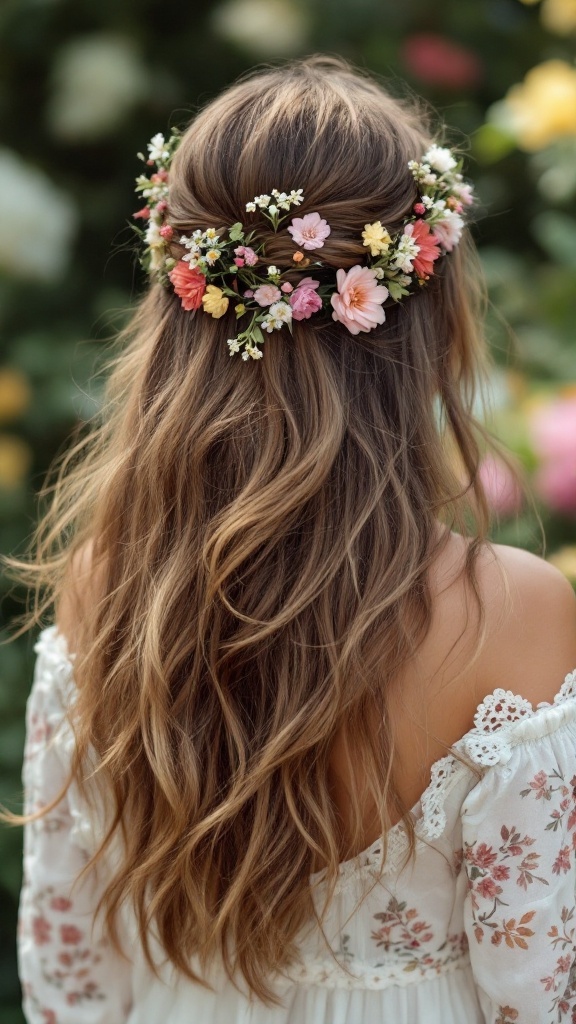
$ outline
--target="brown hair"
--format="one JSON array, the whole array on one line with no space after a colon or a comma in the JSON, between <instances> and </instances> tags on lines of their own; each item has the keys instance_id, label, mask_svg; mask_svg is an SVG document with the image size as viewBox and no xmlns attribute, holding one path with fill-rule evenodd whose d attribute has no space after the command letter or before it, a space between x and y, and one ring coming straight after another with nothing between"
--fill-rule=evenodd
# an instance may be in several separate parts
<instances>
[{"instance_id":1,"label":"brown hair","mask_svg":"<svg viewBox=\"0 0 576 1024\"><path fill-rule=\"evenodd\" d=\"M43 589L38 615L64 592L71 562L90 545L98 599L86 602L77 647L78 698L70 717L78 740L72 774L90 797L85 765L91 748L99 754L97 773L114 806L111 829L96 858L120 829L124 855L102 901L110 928L124 899L135 907L145 951L152 923L171 962L191 977L190 957L197 953L203 966L220 953L230 973L237 967L260 998L272 999L267 976L296 958L298 933L313 913L308 875L321 862L334 882L340 854L338 817L327 785L330 744L343 721L379 811L384 837L394 802L403 813L413 852L414 824L395 794L391 771L394 737L386 700L394 679L425 636L432 616L428 571L446 535L437 523L468 532L471 508L477 516L465 571L474 586L474 560L486 526L486 508L477 476L479 453L471 402L484 357L477 273L467 233L458 247L437 264L437 274L418 293L387 309L384 326L353 338L342 325L320 315L269 337L259 364L230 358L225 340L234 334L234 313L217 319L184 311L173 292L153 283L134 316L112 375L101 423L62 460L50 511L39 526L35 563L26 570ZM364 224L379 219L393 231L410 212L417 193L407 162L421 157L431 139L424 114L338 60L316 57L249 76L207 106L188 127L172 165L169 220L178 230L221 228L243 218L246 201L272 189L302 188L306 199L298 214L317 211L332 225L321 256L334 269L360 263L365 253L359 238ZM283 268L293 252L286 231L268 237L267 257Z\"/></svg>"}]
</instances>

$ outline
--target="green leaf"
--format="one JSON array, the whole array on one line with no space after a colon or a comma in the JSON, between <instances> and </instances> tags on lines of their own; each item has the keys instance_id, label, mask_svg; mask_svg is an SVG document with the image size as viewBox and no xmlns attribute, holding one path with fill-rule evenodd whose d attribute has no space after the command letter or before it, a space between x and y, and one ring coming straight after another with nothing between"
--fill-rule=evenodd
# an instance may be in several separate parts
<instances>
[{"instance_id":1,"label":"green leaf","mask_svg":"<svg viewBox=\"0 0 576 1024\"><path fill-rule=\"evenodd\" d=\"M265 338L261 329L258 325L255 324L252 330L251 335L253 341L257 344L261 344L265 342Z\"/></svg>"},{"instance_id":2,"label":"green leaf","mask_svg":"<svg viewBox=\"0 0 576 1024\"><path fill-rule=\"evenodd\" d=\"M241 222L237 222L231 226L228 233L231 241L240 241L243 237L243 226Z\"/></svg>"}]
</instances>

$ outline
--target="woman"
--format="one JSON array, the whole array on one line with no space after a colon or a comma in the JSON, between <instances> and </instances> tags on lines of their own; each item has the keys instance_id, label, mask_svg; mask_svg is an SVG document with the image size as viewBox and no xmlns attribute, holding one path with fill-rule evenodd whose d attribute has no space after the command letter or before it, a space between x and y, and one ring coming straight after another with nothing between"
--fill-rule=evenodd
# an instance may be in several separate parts
<instances>
[{"instance_id":1,"label":"woman","mask_svg":"<svg viewBox=\"0 0 576 1024\"><path fill-rule=\"evenodd\" d=\"M575 1010L576 675L576 610L572 589L554 569L532 555L487 543L485 503L478 475L480 432L470 410L485 361L478 274L465 222L473 197L455 155L431 137L423 115L335 59L314 58L246 78L208 106L180 137L152 139L138 186L150 288L137 311L111 378L102 423L64 462L30 573L57 607L56 625L42 632L28 714L26 868L21 908L20 960L28 1022L155 1023L456 1024L568 1021Z\"/></svg>"}]
</instances>

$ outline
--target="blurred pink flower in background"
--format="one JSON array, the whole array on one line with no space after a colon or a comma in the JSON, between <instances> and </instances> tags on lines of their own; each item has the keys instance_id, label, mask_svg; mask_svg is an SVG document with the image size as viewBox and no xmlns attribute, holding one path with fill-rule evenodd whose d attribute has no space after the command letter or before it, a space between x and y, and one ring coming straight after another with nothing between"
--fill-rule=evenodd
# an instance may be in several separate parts
<instances>
[{"instance_id":1,"label":"blurred pink flower in background","mask_svg":"<svg viewBox=\"0 0 576 1024\"><path fill-rule=\"evenodd\" d=\"M534 450L540 461L540 465L534 477L535 488L540 497L552 510L567 514L576 514L576 396L557 398L534 412L531 419L530 428Z\"/></svg>"},{"instance_id":2,"label":"blurred pink flower in background","mask_svg":"<svg viewBox=\"0 0 576 1024\"><path fill-rule=\"evenodd\" d=\"M522 490L512 471L502 459L492 453L483 457L479 469L479 475L490 509L498 515L505 516L513 516L520 512L523 500Z\"/></svg>"},{"instance_id":3,"label":"blurred pink flower in background","mask_svg":"<svg viewBox=\"0 0 576 1024\"><path fill-rule=\"evenodd\" d=\"M434 33L418 33L409 37L404 44L402 51L403 62L408 71L422 82L456 90L471 88L478 84L484 76L482 63L475 53L445 37Z\"/></svg>"}]
</instances>

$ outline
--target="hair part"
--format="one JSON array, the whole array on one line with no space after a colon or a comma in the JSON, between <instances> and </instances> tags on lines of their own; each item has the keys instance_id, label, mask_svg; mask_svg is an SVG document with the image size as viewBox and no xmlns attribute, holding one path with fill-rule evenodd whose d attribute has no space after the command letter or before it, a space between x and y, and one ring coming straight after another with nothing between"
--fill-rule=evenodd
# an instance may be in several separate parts
<instances>
[{"instance_id":1,"label":"hair part","mask_svg":"<svg viewBox=\"0 0 576 1024\"><path fill-rule=\"evenodd\" d=\"M275 1001L269 979L297 958L297 937L314 912L308 876L320 862L333 886L341 857L338 818L328 784L331 742L343 723L387 837L391 805L399 809L414 853L414 824L395 791L393 773L394 729L387 708L394 680L427 634L431 619L430 569L451 527L472 538L464 574L476 596L475 558L487 529L487 509L478 474L480 429L473 416L474 389L483 370L482 293L468 233L458 247L440 262L428 285L388 310L383 326L354 338L326 317L294 323L292 335L270 336L257 366L229 357L226 341L233 329L229 313L219 320L183 311L176 295L153 283L133 317L112 373L101 423L62 460L48 512L39 525L33 561L17 571L37 587L36 620L65 593L74 559L89 546L97 593L85 606L79 628L75 668L78 696L70 715L77 740L72 775L89 800L99 780L111 803L110 829L93 860L121 833L124 853L101 904L113 936L117 911L126 900L133 906L151 965L150 927L176 968L199 981L190 959L196 955L203 968L220 955L231 975L237 969L260 999ZM303 212L318 211L333 227L321 256L334 269L362 261L361 228L376 219L396 230L413 207L416 186L406 163L421 156L432 140L423 110L394 97L338 59L311 58L247 77L206 107L191 123L172 162L169 223L184 232L242 221L246 201L273 188L304 188ZM270 262L287 267L293 251L285 232L269 233L265 249ZM89 779L85 770L92 749L100 759ZM359 838L363 825L357 809L352 831Z\"/></svg>"}]
</instances>

